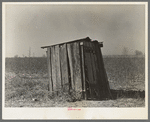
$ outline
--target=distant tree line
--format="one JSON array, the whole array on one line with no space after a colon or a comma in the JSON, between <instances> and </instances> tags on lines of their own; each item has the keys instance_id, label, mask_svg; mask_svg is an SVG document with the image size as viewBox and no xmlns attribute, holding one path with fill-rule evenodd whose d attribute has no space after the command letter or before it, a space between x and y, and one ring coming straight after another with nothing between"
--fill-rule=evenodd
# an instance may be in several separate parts
<instances>
[{"instance_id":1,"label":"distant tree line","mask_svg":"<svg viewBox=\"0 0 150 122\"><path fill-rule=\"evenodd\" d=\"M129 51L127 47L124 47L122 53L122 55L126 56L129 55ZM135 50L134 53L135 56L142 56L145 55L141 52L143 51Z\"/></svg>"}]
</instances>

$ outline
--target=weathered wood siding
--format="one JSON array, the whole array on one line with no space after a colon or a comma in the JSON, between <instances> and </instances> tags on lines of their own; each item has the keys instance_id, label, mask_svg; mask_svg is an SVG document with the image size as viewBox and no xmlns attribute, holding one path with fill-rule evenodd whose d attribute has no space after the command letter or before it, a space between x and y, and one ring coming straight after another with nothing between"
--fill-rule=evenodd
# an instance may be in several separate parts
<instances>
[{"instance_id":1,"label":"weathered wood siding","mask_svg":"<svg viewBox=\"0 0 150 122\"><path fill-rule=\"evenodd\" d=\"M61 72L60 67L61 69L60 64L60 58L59 49L59 45L56 45L55 48L55 59L56 73L56 87L58 92L61 88L61 84L62 86L61 81Z\"/></svg>"},{"instance_id":2,"label":"weathered wood siding","mask_svg":"<svg viewBox=\"0 0 150 122\"><path fill-rule=\"evenodd\" d=\"M81 54L82 60L81 58L82 66L82 87L83 95L83 99L87 100L87 88L85 74L85 59L84 55L83 42L81 45Z\"/></svg>"},{"instance_id":3,"label":"weathered wood siding","mask_svg":"<svg viewBox=\"0 0 150 122\"><path fill-rule=\"evenodd\" d=\"M84 42L83 44L84 50L85 64L85 78L87 79L85 79L87 86L87 97L89 98L91 95L93 98L92 86L94 82L93 74L92 63L91 57L92 59L90 52L89 42Z\"/></svg>"},{"instance_id":4,"label":"weathered wood siding","mask_svg":"<svg viewBox=\"0 0 150 122\"><path fill-rule=\"evenodd\" d=\"M52 71L51 60L51 48L48 48L47 51L47 62L48 68L49 82L49 88L48 88L51 94L52 92L52 74L51 69Z\"/></svg>"},{"instance_id":5,"label":"weathered wood siding","mask_svg":"<svg viewBox=\"0 0 150 122\"><path fill-rule=\"evenodd\" d=\"M98 98L102 98L107 95L110 95L109 86L107 75L104 66L103 59L99 43L96 41L83 41L81 46L80 44L81 42L66 43L49 47L47 49L48 72L49 76L49 91L53 93L58 93L58 91L63 89L64 90L70 92L71 89L77 92L78 93L83 93L77 96L85 99L89 99L89 98L93 99Z\"/></svg>"},{"instance_id":6,"label":"weathered wood siding","mask_svg":"<svg viewBox=\"0 0 150 122\"><path fill-rule=\"evenodd\" d=\"M73 88L76 92L77 91L81 92L82 90L82 85L81 70L81 66L80 57L79 46L79 42L74 42L76 43L67 44L67 48L69 60L70 69L71 73L71 84L72 90Z\"/></svg>"},{"instance_id":7,"label":"weathered wood siding","mask_svg":"<svg viewBox=\"0 0 150 122\"><path fill-rule=\"evenodd\" d=\"M60 55L61 69L60 67L61 71L61 78L62 82L61 80L62 84L62 89L63 87L65 91L68 91L69 89L69 75L68 68L69 70L68 66L67 53L67 48L66 44L64 44L60 46Z\"/></svg>"},{"instance_id":8,"label":"weathered wood siding","mask_svg":"<svg viewBox=\"0 0 150 122\"><path fill-rule=\"evenodd\" d=\"M55 46L54 46L52 47L51 48L51 56L52 70L52 79L53 85L52 83L53 87L53 91L57 91L57 87L56 78L56 66L55 57L56 59L55 54Z\"/></svg>"}]
</instances>

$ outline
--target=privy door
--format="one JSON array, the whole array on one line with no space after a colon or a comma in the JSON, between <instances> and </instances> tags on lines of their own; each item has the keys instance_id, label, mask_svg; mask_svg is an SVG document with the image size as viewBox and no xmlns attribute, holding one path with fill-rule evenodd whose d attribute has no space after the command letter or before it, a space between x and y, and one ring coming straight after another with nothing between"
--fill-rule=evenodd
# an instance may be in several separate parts
<instances>
[{"instance_id":1,"label":"privy door","mask_svg":"<svg viewBox=\"0 0 150 122\"><path fill-rule=\"evenodd\" d=\"M100 78L101 80L100 71L100 67L99 63L100 57L97 56L99 56L98 53L99 46L98 42L83 42L82 47L81 45L82 64L83 80L83 89L84 93L83 95L84 99L98 99L101 95L100 91L104 91L99 87L100 85Z\"/></svg>"}]
</instances>

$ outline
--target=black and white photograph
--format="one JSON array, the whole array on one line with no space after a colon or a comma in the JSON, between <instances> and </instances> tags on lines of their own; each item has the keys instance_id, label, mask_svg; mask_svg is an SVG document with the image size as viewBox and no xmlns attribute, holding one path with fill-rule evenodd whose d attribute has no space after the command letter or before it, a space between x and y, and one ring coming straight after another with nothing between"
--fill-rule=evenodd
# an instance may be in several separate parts
<instances>
[{"instance_id":1,"label":"black and white photograph","mask_svg":"<svg viewBox=\"0 0 150 122\"><path fill-rule=\"evenodd\" d=\"M148 2L21 2L2 2L2 36L3 63L2 68L3 78L2 83L3 107L3 119L148 119Z\"/></svg>"}]
</instances>

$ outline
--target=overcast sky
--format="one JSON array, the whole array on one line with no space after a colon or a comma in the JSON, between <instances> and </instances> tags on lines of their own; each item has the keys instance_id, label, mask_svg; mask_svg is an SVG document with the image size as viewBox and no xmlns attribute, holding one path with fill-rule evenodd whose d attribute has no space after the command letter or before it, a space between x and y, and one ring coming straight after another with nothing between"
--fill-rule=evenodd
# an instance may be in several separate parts
<instances>
[{"instance_id":1,"label":"overcast sky","mask_svg":"<svg viewBox=\"0 0 150 122\"><path fill-rule=\"evenodd\" d=\"M26 5L28 4L20 5L15 5L9 4L11 5L6 5L5 20L5 30L6 28L5 37L5 45L6 57L12 57L15 55L23 56L21 55L28 56L29 54L29 47L31 47L31 55L37 56L41 56L45 54L46 49L41 49L41 46L47 46L52 44L65 42L87 37L87 36L94 40L103 41L104 45L102 49L103 55L117 55L121 54L124 47L128 48L131 55L136 50L141 50L144 54L145 46L145 5L49 5L51 4L43 5Z\"/></svg>"}]
</instances>

